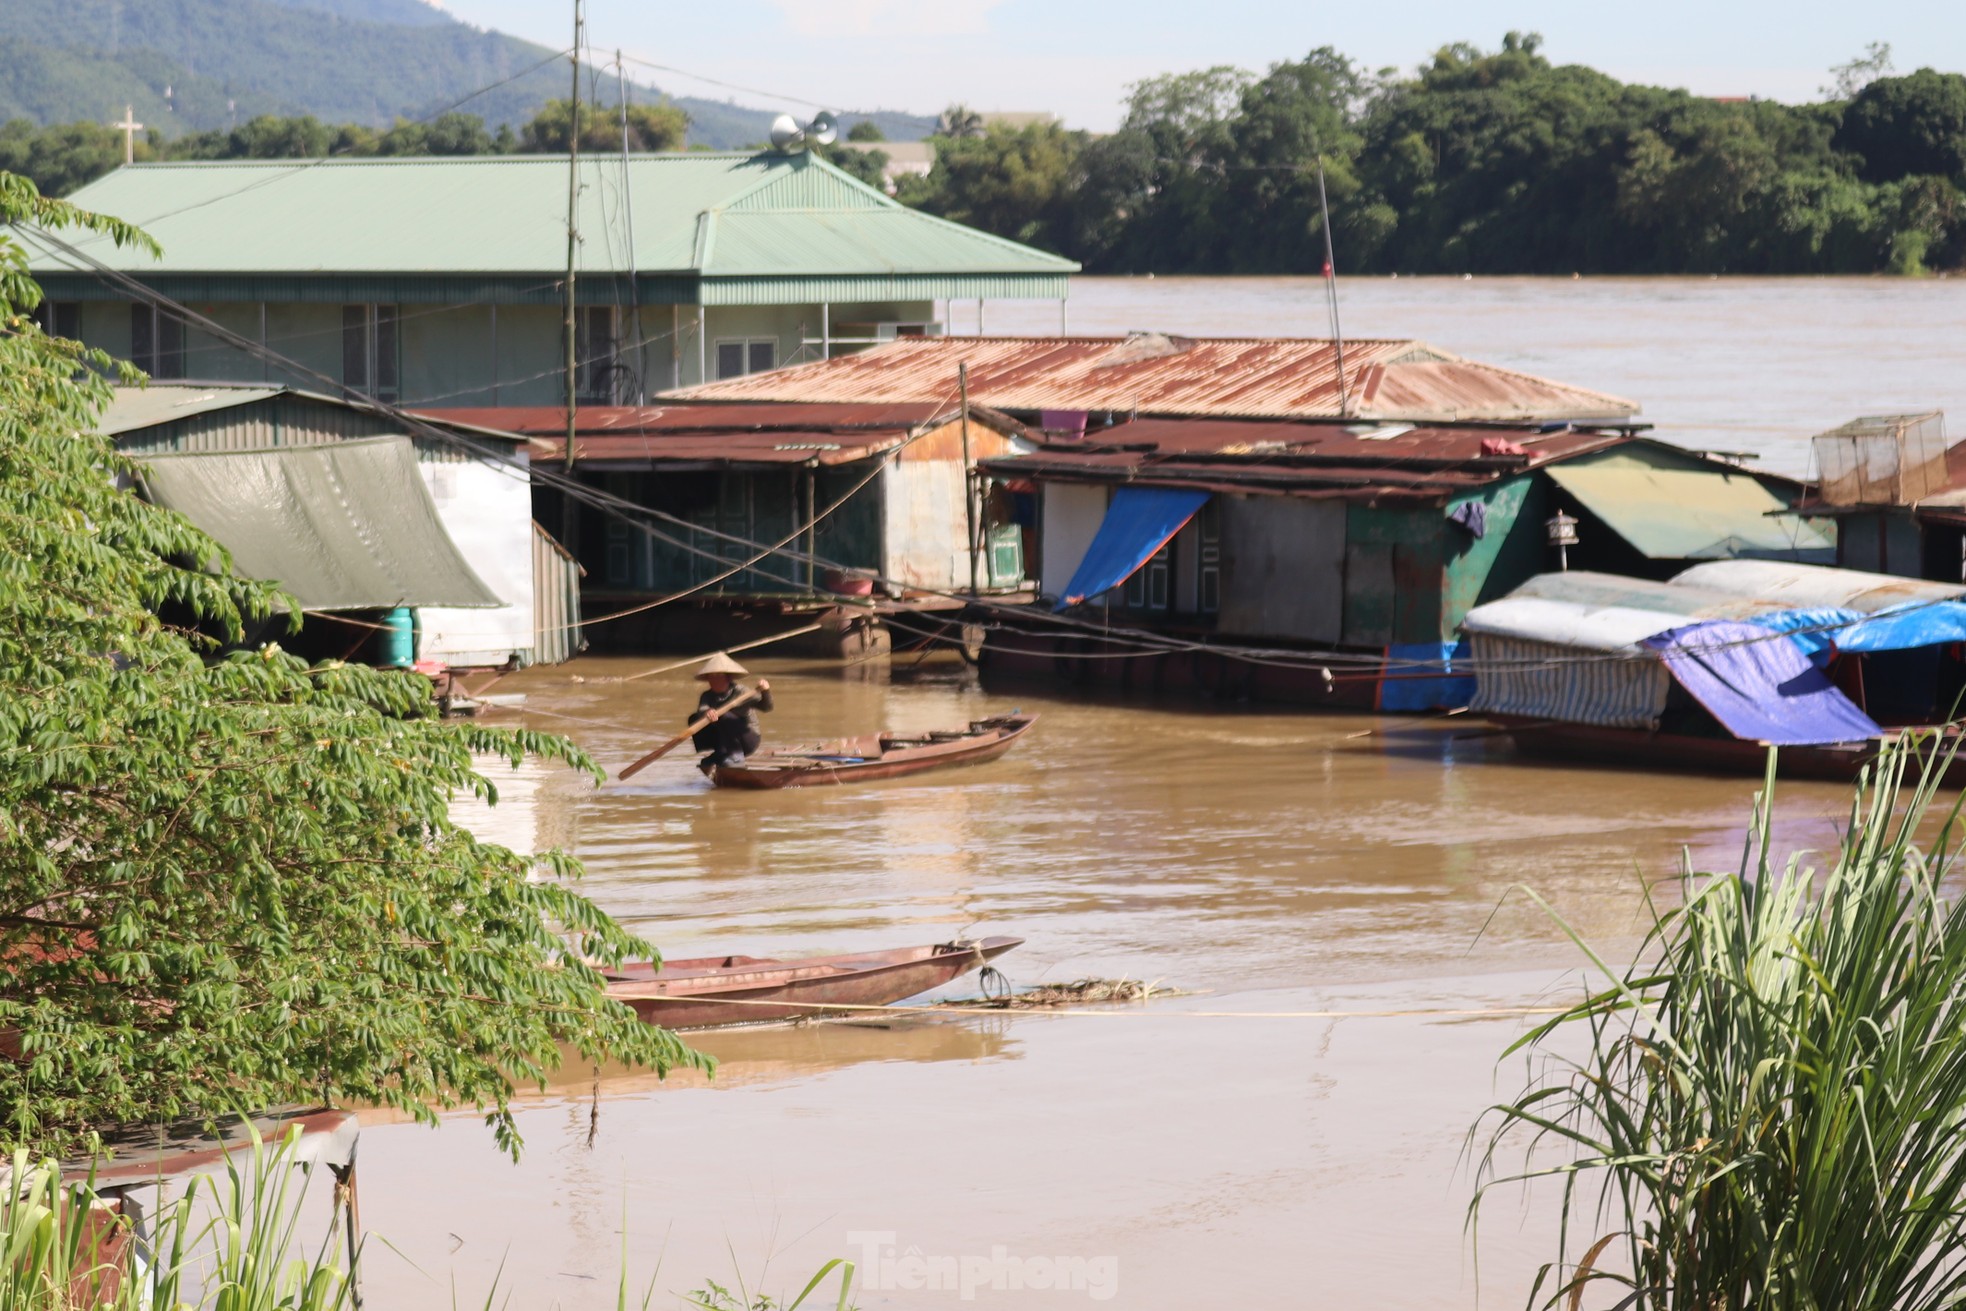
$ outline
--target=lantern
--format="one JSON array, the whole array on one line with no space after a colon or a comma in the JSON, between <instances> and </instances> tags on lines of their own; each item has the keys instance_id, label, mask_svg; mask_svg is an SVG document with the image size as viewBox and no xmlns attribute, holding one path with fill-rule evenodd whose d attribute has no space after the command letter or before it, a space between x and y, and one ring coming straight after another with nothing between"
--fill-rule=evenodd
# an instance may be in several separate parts
<instances>
[{"instance_id":1,"label":"lantern","mask_svg":"<svg viewBox=\"0 0 1966 1311\"><path fill-rule=\"evenodd\" d=\"M1567 571L1567 548L1580 543L1576 529L1579 520L1560 509L1546 523L1548 544L1558 549L1560 568Z\"/></svg>"}]
</instances>

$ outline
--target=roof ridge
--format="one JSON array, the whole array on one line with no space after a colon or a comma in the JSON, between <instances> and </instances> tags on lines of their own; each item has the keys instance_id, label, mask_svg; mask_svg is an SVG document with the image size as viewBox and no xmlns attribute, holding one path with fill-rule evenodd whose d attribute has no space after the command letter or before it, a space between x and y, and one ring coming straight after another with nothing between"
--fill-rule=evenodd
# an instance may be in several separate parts
<instances>
[{"instance_id":1,"label":"roof ridge","mask_svg":"<svg viewBox=\"0 0 1966 1311\"><path fill-rule=\"evenodd\" d=\"M150 160L121 165L114 171L133 170L151 171L232 168L294 168L304 166L358 167L363 166L471 166L531 164L566 165L568 159L564 153L518 153L475 155L364 155L186 160ZM769 156L774 152L738 151L676 151L630 153L629 162L676 163L722 160L749 160ZM620 154L598 155L588 154L580 162L596 166L618 164Z\"/></svg>"}]
</instances>

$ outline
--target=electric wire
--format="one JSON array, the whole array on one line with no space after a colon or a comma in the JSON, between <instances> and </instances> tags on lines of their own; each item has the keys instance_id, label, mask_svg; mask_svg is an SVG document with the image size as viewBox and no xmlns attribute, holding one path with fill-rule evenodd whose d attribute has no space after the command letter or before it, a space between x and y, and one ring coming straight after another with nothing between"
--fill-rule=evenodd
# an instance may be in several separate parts
<instances>
[{"instance_id":1,"label":"electric wire","mask_svg":"<svg viewBox=\"0 0 1966 1311\"><path fill-rule=\"evenodd\" d=\"M785 546L777 548L627 500L559 473L519 461L462 434L438 426L390 402L378 400L238 334L80 250L42 228L32 227L33 232L73 259L83 261L100 278L193 324L247 353L281 364L283 368L314 378L426 438L458 448L535 485L546 485L651 537L698 556L727 562L724 556L654 527L651 519L757 551L759 561L773 554L795 562L868 576L886 585L1135 648L1139 654L1203 653L1243 663L1311 670L1356 666L1361 669L1442 669L1445 676L1483 671L1512 672L1642 660L1641 653L1582 653L1573 657L1527 657L1519 659L1409 659L1336 651L1311 651L1192 641L1141 629L1119 628L985 596L910 585L879 573ZM1700 650L1718 650L1837 629L1845 625L1827 623L1703 646ZM805 584L753 567L753 571L803 589ZM1944 602L1934 601L1904 608L1903 613Z\"/></svg>"}]
</instances>

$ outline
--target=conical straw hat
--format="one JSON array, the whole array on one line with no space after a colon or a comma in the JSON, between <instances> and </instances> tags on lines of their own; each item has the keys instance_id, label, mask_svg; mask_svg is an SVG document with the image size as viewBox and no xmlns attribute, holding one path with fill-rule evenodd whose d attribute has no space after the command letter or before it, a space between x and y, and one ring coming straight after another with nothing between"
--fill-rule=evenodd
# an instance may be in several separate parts
<instances>
[{"instance_id":1,"label":"conical straw hat","mask_svg":"<svg viewBox=\"0 0 1966 1311\"><path fill-rule=\"evenodd\" d=\"M695 673L695 679L702 679L712 674L725 674L735 677L744 675L749 672L727 654L720 652L708 659Z\"/></svg>"}]
</instances>

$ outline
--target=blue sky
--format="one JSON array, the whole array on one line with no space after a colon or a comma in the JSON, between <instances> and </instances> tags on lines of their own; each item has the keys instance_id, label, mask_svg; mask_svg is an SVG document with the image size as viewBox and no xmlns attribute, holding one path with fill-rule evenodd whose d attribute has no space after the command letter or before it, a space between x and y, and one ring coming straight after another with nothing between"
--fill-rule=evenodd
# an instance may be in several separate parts
<instances>
[{"instance_id":1,"label":"blue sky","mask_svg":"<svg viewBox=\"0 0 1966 1311\"><path fill-rule=\"evenodd\" d=\"M1647 5L1526 0L1510 5L1428 0L1338 5L1288 0L730 0L685 5L660 0L587 0L592 44L775 94L746 96L672 74L647 75L666 89L775 108L797 108L799 99L845 109L890 108L932 113L957 100L985 110L1052 110L1073 126L1102 130L1114 126L1126 83L1157 74L1225 63L1256 68L1328 43L1370 67L1412 67L1443 43L1466 40L1491 48L1511 29L1540 31L1553 60L1590 64L1629 81L1681 86L1701 94L1810 100L1828 79L1827 68L1856 56L1871 41L1889 41L1900 72L1924 65L1966 71L1966 7L1958 3L1780 3L1775 0L1667 0ZM570 43L571 0L442 0L455 16L557 47Z\"/></svg>"}]
</instances>

